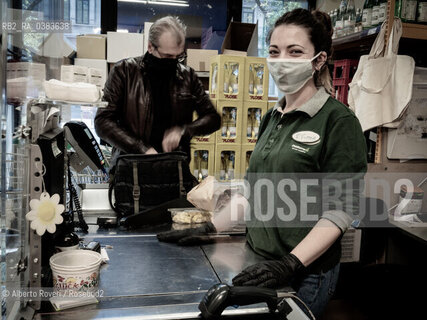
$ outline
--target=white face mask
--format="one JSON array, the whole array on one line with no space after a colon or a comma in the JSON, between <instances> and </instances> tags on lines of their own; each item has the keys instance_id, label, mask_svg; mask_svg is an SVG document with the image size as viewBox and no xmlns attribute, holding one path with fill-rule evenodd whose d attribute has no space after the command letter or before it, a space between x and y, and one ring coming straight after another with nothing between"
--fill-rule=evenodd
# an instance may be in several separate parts
<instances>
[{"instance_id":1,"label":"white face mask","mask_svg":"<svg viewBox=\"0 0 427 320\"><path fill-rule=\"evenodd\" d=\"M314 60L319 56L321 52L320 52L311 59L287 59L267 58L267 62L270 74L271 74L277 86L280 90L286 94L292 94L298 92L313 76L314 72L312 62Z\"/></svg>"}]
</instances>

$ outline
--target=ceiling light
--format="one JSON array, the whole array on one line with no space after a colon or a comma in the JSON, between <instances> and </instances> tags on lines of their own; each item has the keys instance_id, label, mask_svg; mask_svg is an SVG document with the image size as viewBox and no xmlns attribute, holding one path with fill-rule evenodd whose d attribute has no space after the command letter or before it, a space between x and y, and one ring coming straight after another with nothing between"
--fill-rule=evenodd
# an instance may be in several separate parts
<instances>
[{"instance_id":1,"label":"ceiling light","mask_svg":"<svg viewBox=\"0 0 427 320\"><path fill-rule=\"evenodd\" d=\"M118 0L118 2L126 2L142 4L162 5L175 6L189 7L189 5L188 1L184 0Z\"/></svg>"}]
</instances>

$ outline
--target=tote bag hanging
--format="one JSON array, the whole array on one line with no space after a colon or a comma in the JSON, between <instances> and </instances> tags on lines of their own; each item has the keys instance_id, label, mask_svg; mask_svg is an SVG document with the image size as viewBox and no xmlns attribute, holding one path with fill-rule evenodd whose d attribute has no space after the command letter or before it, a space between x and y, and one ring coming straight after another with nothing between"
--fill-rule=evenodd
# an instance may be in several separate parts
<instances>
[{"instance_id":1,"label":"tote bag hanging","mask_svg":"<svg viewBox=\"0 0 427 320\"><path fill-rule=\"evenodd\" d=\"M384 22L378 35L368 55L361 56L357 70L349 86L349 96L348 100L350 108L354 111L361 124L363 131L379 126L393 126L392 122L398 120L405 110L412 96L412 88L415 63L411 56L397 55L399 41L402 34L402 24L400 18L395 18L389 40L384 53L385 33L385 27L387 22Z\"/></svg>"}]
</instances>

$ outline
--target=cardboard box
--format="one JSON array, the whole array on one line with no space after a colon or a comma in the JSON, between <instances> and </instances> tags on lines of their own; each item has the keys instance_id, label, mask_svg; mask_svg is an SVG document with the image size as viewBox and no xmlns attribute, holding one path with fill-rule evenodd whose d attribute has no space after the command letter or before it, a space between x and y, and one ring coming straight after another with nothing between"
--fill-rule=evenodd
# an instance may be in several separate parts
<instances>
[{"instance_id":1,"label":"cardboard box","mask_svg":"<svg viewBox=\"0 0 427 320\"><path fill-rule=\"evenodd\" d=\"M86 35L78 35L76 39L77 55L78 58L95 59L106 59L106 54L107 40L105 35L97 34L88 34Z\"/></svg>"},{"instance_id":2,"label":"cardboard box","mask_svg":"<svg viewBox=\"0 0 427 320\"><path fill-rule=\"evenodd\" d=\"M221 117L221 126L218 132L217 130L216 138L217 144L229 144L240 145L242 138L242 126L243 118L242 120L243 110L243 101L217 100L217 110Z\"/></svg>"},{"instance_id":3,"label":"cardboard box","mask_svg":"<svg viewBox=\"0 0 427 320\"><path fill-rule=\"evenodd\" d=\"M221 49L221 53L226 54L238 55L251 56L258 56L258 25L256 24L244 23L231 21L228 27ZM237 50L240 53L236 53Z\"/></svg>"},{"instance_id":4,"label":"cardboard box","mask_svg":"<svg viewBox=\"0 0 427 320\"><path fill-rule=\"evenodd\" d=\"M107 50L107 62L117 62L123 59L134 57L142 56L144 53L143 49L144 43L144 35L140 33L133 33L111 32L107 32L107 39L108 43Z\"/></svg>"},{"instance_id":5,"label":"cardboard box","mask_svg":"<svg viewBox=\"0 0 427 320\"><path fill-rule=\"evenodd\" d=\"M42 63L26 62L8 62L6 67L7 79L22 78L30 78L30 77L34 80L42 81L42 82L46 80L46 65Z\"/></svg>"},{"instance_id":6,"label":"cardboard box","mask_svg":"<svg viewBox=\"0 0 427 320\"><path fill-rule=\"evenodd\" d=\"M267 106L268 106L266 101L243 101L243 110L242 115L243 119L242 130L242 137L241 144L250 144L254 145L257 141L257 138L261 120L265 114L267 110Z\"/></svg>"},{"instance_id":7,"label":"cardboard box","mask_svg":"<svg viewBox=\"0 0 427 320\"><path fill-rule=\"evenodd\" d=\"M269 79L269 73L266 58L252 57L247 57L245 62L244 93L244 100L249 101L268 101Z\"/></svg>"},{"instance_id":8,"label":"cardboard box","mask_svg":"<svg viewBox=\"0 0 427 320\"><path fill-rule=\"evenodd\" d=\"M187 49L187 66L188 66L192 68L196 71L209 71L210 59L213 56L219 55L217 50L190 49Z\"/></svg>"},{"instance_id":9,"label":"cardboard box","mask_svg":"<svg viewBox=\"0 0 427 320\"><path fill-rule=\"evenodd\" d=\"M225 145L217 144L215 151L215 170L214 177L219 181L229 181L234 179L239 178L241 161L241 145Z\"/></svg>"},{"instance_id":10,"label":"cardboard box","mask_svg":"<svg viewBox=\"0 0 427 320\"><path fill-rule=\"evenodd\" d=\"M101 89L103 89L108 75L108 65L106 60L96 59L82 59L76 58L74 64L79 66L85 66L89 68L88 77L88 82L97 85Z\"/></svg>"},{"instance_id":11,"label":"cardboard box","mask_svg":"<svg viewBox=\"0 0 427 320\"><path fill-rule=\"evenodd\" d=\"M255 145L253 144L251 145L242 145L241 148L241 157L240 174L243 178L249 165L249 160L252 153L254 149Z\"/></svg>"},{"instance_id":12,"label":"cardboard box","mask_svg":"<svg viewBox=\"0 0 427 320\"><path fill-rule=\"evenodd\" d=\"M191 143L196 144L215 144L216 140L216 132L213 132L212 134L204 136L194 136L191 141ZM211 100L211 101L215 108L217 107L217 101L215 100ZM198 117L196 112L194 112L193 115L193 121L197 119L197 117Z\"/></svg>"},{"instance_id":13,"label":"cardboard box","mask_svg":"<svg viewBox=\"0 0 427 320\"><path fill-rule=\"evenodd\" d=\"M245 57L222 55L218 55L210 58L209 92L211 99L224 100L222 99L235 100L243 100L244 94L244 81Z\"/></svg>"},{"instance_id":14,"label":"cardboard box","mask_svg":"<svg viewBox=\"0 0 427 320\"><path fill-rule=\"evenodd\" d=\"M215 148L215 144L194 144L191 148L191 156L190 169L192 174L197 178L199 182L205 178L209 175L214 176Z\"/></svg>"},{"instance_id":15,"label":"cardboard box","mask_svg":"<svg viewBox=\"0 0 427 320\"><path fill-rule=\"evenodd\" d=\"M60 80L64 82L70 83L79 82L83 82L87 83L89 78L88 77L89 70L86 66L66 65L62 65L61 68L61 76Z\"/></svg>"}]
</instances>

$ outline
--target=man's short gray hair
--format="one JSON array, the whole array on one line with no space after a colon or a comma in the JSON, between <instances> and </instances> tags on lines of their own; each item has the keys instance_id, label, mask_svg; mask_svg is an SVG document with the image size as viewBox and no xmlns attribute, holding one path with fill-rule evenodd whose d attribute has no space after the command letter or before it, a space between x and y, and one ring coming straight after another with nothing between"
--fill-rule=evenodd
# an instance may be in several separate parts
<instances>
[{"instance_id":1,"label":"man's short gray hair","mask_svg":"<svg viewBox=\"0 0 427 320\"><path fill-rule=\"evenodd\" d=\"M154 22L149 31L149 40L155 47L159 47L159 39L162 34L166 31L170 31L175 35L177 42L178 47L185 42L186 32L186 27L178 17L170 16L166 16Z\"/></svg>"}]
</instances>

